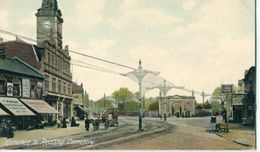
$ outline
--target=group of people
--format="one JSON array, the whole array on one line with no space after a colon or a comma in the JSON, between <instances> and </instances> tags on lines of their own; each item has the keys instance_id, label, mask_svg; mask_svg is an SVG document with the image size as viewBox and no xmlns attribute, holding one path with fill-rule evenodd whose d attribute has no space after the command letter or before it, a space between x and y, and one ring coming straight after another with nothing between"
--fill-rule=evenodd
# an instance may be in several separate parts
<instances>
[{"instance_id":1,"label":"group of people","mask_svg":"<svg viewBox=\"0 0 260 152\"><path fill-rule=\"evenodd\" d=\"M163 114L164 120L165 122L167 119L166 113ZM162 115L160 115L160 119L162 120Z\"/></svg>"},{"instance_id":2,"label":"group of people","mask_svg":"<svg viewBox=\"0 0 260 152\"><path fill-rule=\"evenodd\" d=\"M12 127L10 123L11 122L9 122L5 120L3 120L2 122L1 120L0 129L0 137L2 137L13 138L14 136L13 128Z\"/></svg>"},{"instance_id":3,"label":"group of people","mask_svg":"<svg viewBox=\"0 0 260 152\"><path fill-rule=\"evenodd\" d=\"M78 124L74 116L72 116L71 121L71 127L78 127L79 126L79 122ZM63 128L67 128L67 121L65 117L63 119L62 117L61 126Z\"/></svg>"}]
</instances>

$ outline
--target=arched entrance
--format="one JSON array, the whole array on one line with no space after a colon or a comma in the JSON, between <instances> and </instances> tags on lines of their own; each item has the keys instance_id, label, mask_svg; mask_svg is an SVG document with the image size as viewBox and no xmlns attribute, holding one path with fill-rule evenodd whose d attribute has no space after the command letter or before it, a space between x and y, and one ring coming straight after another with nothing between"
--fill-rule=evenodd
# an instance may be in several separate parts
<instances>
[{"instance_id":1,"label":"arched entrance","mask_svg":"<svg viewBox=\"0 0 260 152\"><path fill-rule=\"evenodd\" d=\"M178 103L173 103L172 106L172 116L180 117L182 113L182 109L183 110L181 105Z\"/></svg>"}]
</instances>

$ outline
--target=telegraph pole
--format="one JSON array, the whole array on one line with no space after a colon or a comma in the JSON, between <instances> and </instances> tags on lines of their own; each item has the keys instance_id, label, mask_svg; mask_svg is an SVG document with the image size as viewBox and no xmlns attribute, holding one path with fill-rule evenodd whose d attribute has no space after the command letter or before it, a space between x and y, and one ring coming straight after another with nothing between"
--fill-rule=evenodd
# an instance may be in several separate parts
<instances>
[{"instance_id":1,"label":"telegraph pole","mask_svg":"<svg viewBox=\"0 0 260 152\"><path fill-rule=\"evenodd\" d=\"M138 74L139 72L138 76L139 92L140 93L139 100L140 104L139 111L139 131L143 131L142 126L143 109L143 103L142 98L143 100L142 95L142 81L144 76L142 76L142 71L141 60L139 60Z\"/></svg>"},{"instance_id":2,"label":"telegraph pole","mask_svg":"<svg viewBox=\"0 0 260 152\"><path fill-rule=\"evenodd\" d=\"M106 100L105 100L106 98L106 94L104 92L104 101L103 99L104 103L104 111L106 107Z\"/></svg>"},{"instance_id":3,"label":"telegraph pole","mask_svg":"<svg viewBox=\"0 0 260 152\"><path fill-rule=\"evenodd\" d=\"M204 91L202 91L202 114L204 117Z\"/></svg>"}]
</instances>

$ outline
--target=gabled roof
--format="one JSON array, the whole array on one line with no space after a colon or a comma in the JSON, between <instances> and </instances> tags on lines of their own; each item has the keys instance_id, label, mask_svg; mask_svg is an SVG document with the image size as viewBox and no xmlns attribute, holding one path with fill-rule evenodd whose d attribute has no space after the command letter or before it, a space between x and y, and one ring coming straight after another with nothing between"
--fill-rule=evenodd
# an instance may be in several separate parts
<instances>
[{"instance_id":1,"label":"gabled roof","mask_svg":"<svg viewBox=\"0 0 260 152\"><path fill-rule=\"evenodd\" d=\"M7 57L4 59L0 59L0 70L1 72L5 72L12 73L25 76L38 78L42 79L44 78L42 74L37 70L22 61L18 58L11 58Z\"/></svg>"},{"instance_id":2,"label":"gabled roof","mask_svg":"<svg viewBox=\"0 0 260 152\"><path fill-rule=\"evenodd\" d=\"M40 68L40 60L41 62L44 56L44 49L37 46L33 44L27 43L18 39L11 41L4 42L5 49L5 53L7 57L13 58L14 57L18 57L29 64L38 69Z\"/></svg>"}]
</instances>

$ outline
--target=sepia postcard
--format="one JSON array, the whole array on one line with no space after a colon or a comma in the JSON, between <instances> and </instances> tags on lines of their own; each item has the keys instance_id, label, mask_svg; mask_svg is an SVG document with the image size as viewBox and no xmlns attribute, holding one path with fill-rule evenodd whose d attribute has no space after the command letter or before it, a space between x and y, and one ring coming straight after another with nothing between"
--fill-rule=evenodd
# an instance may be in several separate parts
<instances>
[{"instance_id":1,"label":"sepia postcard","mask_svg":"<svg viewBox=\"0 0 260 152\"><path fill-rule=\"evenodd\" d=\"M257 95L256 71L257 38L257 4L255 0L122 0L0 0L0 149L5 150L184 150L257 150L256 141Z\"/></svg>"}]
</instances>

